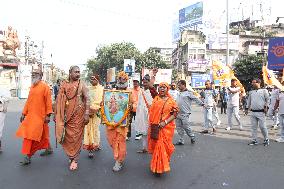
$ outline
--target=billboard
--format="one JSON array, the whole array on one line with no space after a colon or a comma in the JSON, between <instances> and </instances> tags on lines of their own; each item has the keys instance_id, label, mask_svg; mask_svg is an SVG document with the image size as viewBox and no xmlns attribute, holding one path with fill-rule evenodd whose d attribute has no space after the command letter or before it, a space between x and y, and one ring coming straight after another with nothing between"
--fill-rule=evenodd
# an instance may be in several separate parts
<instances>
[{"instance_id":1,"label":"billboard","mask_svg":"<svg viewBox=\"0 0 284 189\"><path fill-rule=\"evenodd\" d=\"M278 37L276 38L270 38L269 40L268 57L268 69L273 70L282 70L284 67L284 37Z\"/></svg>"},{"instance_id":2,"label":"billboard","mask_svg":"<svg viewBox=\"0 0 284 189\"><path fill-rule=\"evenodd\" d=\"M227 49L227 35L225 34L219 34L215 33L217 34L210 34L208 35L208 39L209 49ZM239 50L239 35L229 35L229 49L234 50Z\"/></svg>"},{"instance_id":3,"label":"billboard","mask_svg":"<svg viewBox=\"0 0 284 189\"><path fill-rule=\"evenodd\" d=\"M209 61L207 60L198 60L190 59L187 61L188 67L188 71L193 72L206 72L207 68L208 64L209 66Z\"/></svg>"},{"instance_id":4,"label":"billboard","mask_svg":"<svg viewBox=\"0 0 284 189\"><path fill-rule=\"evenodd\" d=\"M203 2L199 2L197 3L196 3L180 10L179 11L179 27L181 28L195 26L195 25L202 24L203 10Z\"/></svg>"},{"instance_id":5,"label":"billboard","mask_svg":"<svg viewBox=\"0 0 284 189\"><path fill-rule=\"evenodd\" d=\"M155 84L158 84L162 82L166 82L170 84L171 83L172 73L172 69L158 69L158 71L155 78ZM151 70L149 69L143 69L142 74L143 74L142 77L143 77L147 74L149 74L151 76L153 75Z\"/></svg>"},{"instance_id":6,"label":"billboard","mask_svg":"<svg viewBox=\"0 0 284 189\"><path fill-rule=\"evenodd\" d=\"M191 80L191 84L192 88L205 88L205 82L208 80L212 81L212 75L210 74L206 74L192 73Z\"/></svg>"},{"instance_id":7,"label":"billboard","mask_svg":"<svg viewBox=\"0 0 284 189\"><path fill-rule=\"evenodd\" d=\"M135 60L131 59L124 59L124 72L128 73L128 75L130 75L135 72Z\"/></svg>"},{"instance_id":8,"label":"billboard","mask_svg":"<svg viewBox=\"0 0 284 189\"><path fill-rule=\"evenodd\" d=\"M113 82L117 81L116 80L116 69L114 66L113 68L107 69L107 81L108 83Z\"/></svg>"},{"instance_id":9,"label":"billboard","mask_svg":"<svg viewBox=\"0 0 284 189\"><path fill-rule=\"evenodd\" d=\"M180 33L179 23L178 19L177 19L173 21L172 28L172 42L175 43L179 41L181 37L181 31Z\"/></svg>"}]
</instances>

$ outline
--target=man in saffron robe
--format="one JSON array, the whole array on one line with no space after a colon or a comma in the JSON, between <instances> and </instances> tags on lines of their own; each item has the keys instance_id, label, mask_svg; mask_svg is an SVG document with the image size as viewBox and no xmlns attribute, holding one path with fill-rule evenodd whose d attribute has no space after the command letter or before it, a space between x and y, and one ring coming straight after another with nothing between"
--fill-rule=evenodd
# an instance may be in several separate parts
<instances>
[{"instance_id":1,"label":"man in saffron robe","mask_svg":"<svg viewBox=\"0 0 284 189\"><path fill-rule=\"evenodd\" d=\"M90 120L88 124L85 128L84 134L83 149L84 149L89 151L89 158L93 158L94 156L94 151L99 150L100 148L100 133L99 126L101 123L101 119L98 114L99 113L100 105L101 101L102 103L103 94L103 90L104 90L103 86L99 84L100 78L99 80L99 75L95 74L94 74L90 77L90 81L92 85L92 86L89 87L90 101Z\"/></svg>"},{"instance_id":2,"label":"man in saffron robe","mask_svg":"<svg viewBox=\"0 0 284 189\"><path fill-rule=\"evenodd\" d=\"M21 122L20 126L16 133L16 136L23 138L22 154L25 156L24 160L20 163L23 165L27 165L31 163L31 158L37 150L46 149L50 148L49 139L49 131L48 124L50 121L50 117L52 113L52 99L50 89L48 85L45 82L41 81L42 73L40 69L33 69L32 74L32 85L30 89L29 95L27 100L20 120Z\"/></svg>"},{"instance_id":3,"label":"man in saffron robe","mask_svg":"<svg viewBox=\"0 0 284 189\"><path fill-rule=\"evenodd\" d=\"M121 170L123 166L123 163L125 159L126 155L126 139L128 130L128 126L123 126L119 125L116 127L106 125L106 131L107 139L113 151L114 158L115 160L115 164L112 170L116 172ZM119 73L118 74L117 90L123 90L127 91L128 82L128 75L124 72L123 71ZM130 106L132 106L132 102L130 102ZM130 95L130 99L132 99L131 94ZM128 118L126 119L129 119L129 115ZM128 123L129 125L129 120Z\"/></svg>"},{"instance_id":4,"label":"man in saffron robe","mask_svg":"<svg viewBox=\"0 0 284 189\"><path fill-rule=\"evenodd\" d=\"M149 118L148 141L148 151L152 156L150 167L151 171L158 176L162 173L170 171L170 158L175 148L173 144L173 140L175 125L174 119L175 119L178 113L178 107L175 101L168 92L170 87L167 83L164 82L159 84L159 88L158 89L159 95L155 97L149 110ZM158 136L154 138L152 135L155 129L152 127L158 127L159 129Z\"/></svg>"},{"instance_id":5,"label":"man in saffron robe","mask_svg":"<svg viewBox=\"0 0 284 189\"><path fill-rule=\"evenodd\" d=\"M88 89L83 81L80 80L80 70L78 66L72 66L69 71L69 81L62 81L57 98L56 107L55 117L56 125L56 137L59 142L62 146L65 152L69 158L70 165L69 170L77 170L78 166L79 155L81 150L84 131L84 127L88 124L89 120L89 104Z\"/></svg>"}]
</instances>

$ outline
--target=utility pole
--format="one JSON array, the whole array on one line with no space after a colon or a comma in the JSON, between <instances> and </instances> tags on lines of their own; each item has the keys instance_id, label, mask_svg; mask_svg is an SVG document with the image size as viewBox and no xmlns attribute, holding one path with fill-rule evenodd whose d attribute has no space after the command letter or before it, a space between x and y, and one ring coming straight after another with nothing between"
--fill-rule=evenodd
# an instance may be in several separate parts
<instances>
[{"instance_id":1,"label":"utility pole","mask_svg":"<svg viewBox=\"0 0 284 189\"><path fill-rule=\"evenodd\" d=\"M226 4L227 16L227 25L226 27L227 39L226 48L227 46L226 53L226 64L228 67L229 63L229 0L226 0Z\"/></svg>"}]
</instances>

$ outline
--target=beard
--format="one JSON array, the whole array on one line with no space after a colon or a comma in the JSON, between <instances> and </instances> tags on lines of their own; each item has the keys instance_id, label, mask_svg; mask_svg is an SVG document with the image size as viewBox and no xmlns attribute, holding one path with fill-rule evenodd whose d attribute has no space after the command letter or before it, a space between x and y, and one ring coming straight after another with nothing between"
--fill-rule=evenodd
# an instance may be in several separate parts
<instances>
[{"instance_id":1,"label":"beard","mask_svg":"<svg viewBox=\"0 0 284 189\"><path fill-rule=\"evenodd\" d=\"M32 77L32 84L37 84L41 79L40 75L39 77Z\"/></svg>"},{"instance_id":2,"label":"beard","mask_svg":"<svg viewBox=\"0 0 284 189\"><path fill-rule=\"evenodd\" d=\"M117 88L122 89L124 89L128 87L128 83L127 82L125 83L118 83L116 84Z\"/></svg>"}]
</instances>

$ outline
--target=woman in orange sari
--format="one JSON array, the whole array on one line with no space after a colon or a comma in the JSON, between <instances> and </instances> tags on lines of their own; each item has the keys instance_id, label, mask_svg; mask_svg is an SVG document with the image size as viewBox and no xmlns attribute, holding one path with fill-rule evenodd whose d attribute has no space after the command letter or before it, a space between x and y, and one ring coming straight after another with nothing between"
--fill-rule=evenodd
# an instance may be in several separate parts
<instances>
[{"instance_id":1,"label":"woman in orange sari","mask_svg":"<svg viewBox=\"0 0 284 189\"><path fill-rule=\"evenodd\" d=\"M178 112L178 108L176 103L174 99L169 95L168 91L170 87L166 82L160 83L158 90L159 95L155 97L149 110L149 121L150 125L148 131L148 153L152 154L152 158L150 166L151 171L157 175L159 175L162 173L170 171L170 158L175 149L172 142L174 134L175 124L174 120L176 117ZM158 127L159 131L155 138L155 130L158 131L153 127Z\"/></svg>"}]
</instances>

